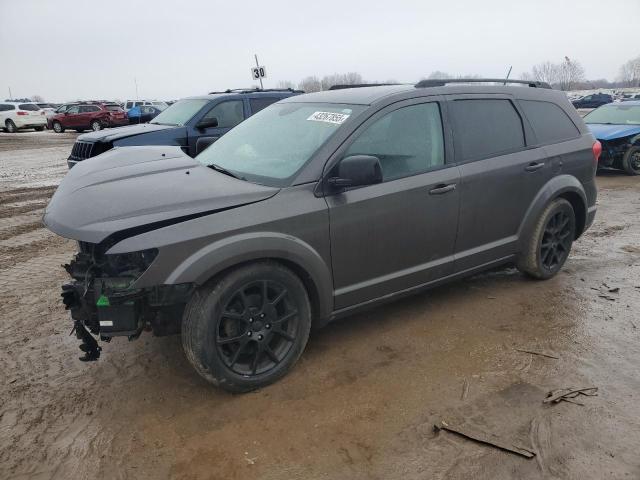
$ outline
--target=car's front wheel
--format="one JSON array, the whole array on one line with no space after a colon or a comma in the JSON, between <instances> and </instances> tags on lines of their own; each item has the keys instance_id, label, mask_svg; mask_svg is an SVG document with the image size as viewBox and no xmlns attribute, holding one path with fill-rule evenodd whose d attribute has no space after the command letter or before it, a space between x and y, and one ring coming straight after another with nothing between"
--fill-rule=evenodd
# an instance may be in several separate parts
<instances>
[{"instance_id":1,"label":"car's front wheel","mask_svg":"<svg viewBox=\"0 0 640 480\"><path fill-rule=\"evenodd\" d=\"M7 119L5 123L5 130L9 133L14 133L17 131L17 127L14 122L10 119Z\"/></svg>"},{"instance_id":2,"label":"car's front wheel","mask_svg":"<svg viewBox=\"0 0 640 480\"><path fill-rule=\"evenodd\" d=\"M102 124L97 120L95 120L90 123L90 126L93 131L98 131L102 129Z\"/></svg>"},{"instance_id":3,"label":"car's front wheel","mask_svg":"<svg viewBox=\"0 0 640 480\"><path fill-rule=\"evenodd\" d=\"M221 278L217 278L197 289L186 308L182 323L182 342L187 357L198 373L209 382L233 392L245 392L273 383L287 373L299 358L308 340L311 323L311 313L308 295L303 283L291 270L276 262L262 262L239 267Z\"/></svg>"},{"instance_id":4,"label":"car's front wheel","mask_svg":"<svg viewBox=\"0 0 640 480\"><path fill-rule=\"evenodd\" d=\"M640 175L640 146L634 146L629 148L623 157L622 166L626 173L630 175Z\"/></svg>"},{"instance_id":5,"label":"car's front wheel","mask_svg":"<svg viewBox=\"0 0 640 480\"><path fill-rule=\"evenodd\" d=\"M548 279L556 275L563 266L569 255L575 235L576 226L574 209L566 199L558 198L551 202L541 214L535 226L531 237L527 240L526 244L517 261L518 269L536 279Z\"/></svg>"},{"instance_id":6,"label":"car's front wheel","mask_svg":"<svg viewBox=\"0 0 640 480\"><path fill-rule=\"evenodd\" d=\"M53 129L56 133L62 133L66 130L65 129L60 122L56 121L54 121L52 125Z\"/></svg>"}]
</instances>

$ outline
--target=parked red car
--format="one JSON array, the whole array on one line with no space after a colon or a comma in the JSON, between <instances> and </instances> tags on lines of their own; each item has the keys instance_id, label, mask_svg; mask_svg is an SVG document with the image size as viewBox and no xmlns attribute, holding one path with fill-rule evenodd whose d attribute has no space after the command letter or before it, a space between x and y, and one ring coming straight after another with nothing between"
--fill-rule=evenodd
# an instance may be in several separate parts
<instances>
[{"instance_id":1,"label":"parked red car","mask_svg":"<svg viewBox=\"0 0 640 480\"><path fill-rule=\"evenodd\" d=\"M127 115L120 105L108 103L99 103L80 103L72 105L63 112L50 117L47 121L48 127L58 133L64 132L66 128L73 129L79 132L89 129L97 131L103 128L128 125L129 123Z\"/></svg>"}]
</instances>

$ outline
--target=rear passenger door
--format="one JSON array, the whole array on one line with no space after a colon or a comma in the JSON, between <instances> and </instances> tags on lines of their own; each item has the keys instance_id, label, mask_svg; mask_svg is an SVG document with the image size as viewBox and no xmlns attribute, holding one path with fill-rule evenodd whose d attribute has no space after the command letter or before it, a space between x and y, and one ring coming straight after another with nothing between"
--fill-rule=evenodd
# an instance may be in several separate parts
<instances>
[{"instance_id":1,"label":"rear passenger door","mask_svg":"<svg viewBox=\"0 0 640 480\"><path fill-rule=\"evenodd\" d=\"M527 140L531 141L532 132L513 100L507 96L460 95L449 97L447 104L453 130L456 163L460 166L460 210L459 227L455 250L457 272L468 270L514 254L517 250L518 230L528 208L538 191L552 177L552 166L545 158L545 151L541 148L527 148Z\"/></svg>"}]
</instances>

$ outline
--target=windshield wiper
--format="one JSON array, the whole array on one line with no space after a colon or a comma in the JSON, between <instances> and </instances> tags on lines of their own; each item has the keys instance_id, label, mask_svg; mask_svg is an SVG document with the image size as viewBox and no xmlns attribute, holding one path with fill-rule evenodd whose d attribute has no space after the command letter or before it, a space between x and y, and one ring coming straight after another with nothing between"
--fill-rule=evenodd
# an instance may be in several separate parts
<instances>
[{"instance_id":1,"label":"windshield wiper","mask_svg":"<svg viewBox=\"0 0 640 480\"><path fill-rule=\"evenodd\" d=\"M216 171L232 177L238 179L247 181L246 180L246 178L241 176L226 169L218 165L214 164L209 164L208 167L213 169Z\"/></svg>"}]
</instances>

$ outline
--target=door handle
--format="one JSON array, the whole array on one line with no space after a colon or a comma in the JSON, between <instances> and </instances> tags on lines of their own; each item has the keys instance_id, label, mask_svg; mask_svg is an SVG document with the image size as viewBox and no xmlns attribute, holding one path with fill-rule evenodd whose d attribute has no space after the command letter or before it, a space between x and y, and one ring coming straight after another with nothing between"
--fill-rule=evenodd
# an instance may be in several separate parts
<instances>
[{"instance_id":1,"label":"door handle","mask_svg":"<svg viewBox=\"0 0 640 480\"><path fill-rule=\"evenodd\" d=\"M430 196L431 195L439 195L447 193L455 190L456 186L456 184L452 184L444 185L446 184L441 184L434 188L429 191Z\"/></svg>"},{"instance_id":2,"label":"door handle","mask_svg":"<svg viewBox=\"0 0 640 480\"><path fill-rule=\"evenodd\" d=\"M543 163L532 162L527 166L525 167L525 171L530 172L534 172L544 167L545 164Z\"/></svg>"}]
</instances>

